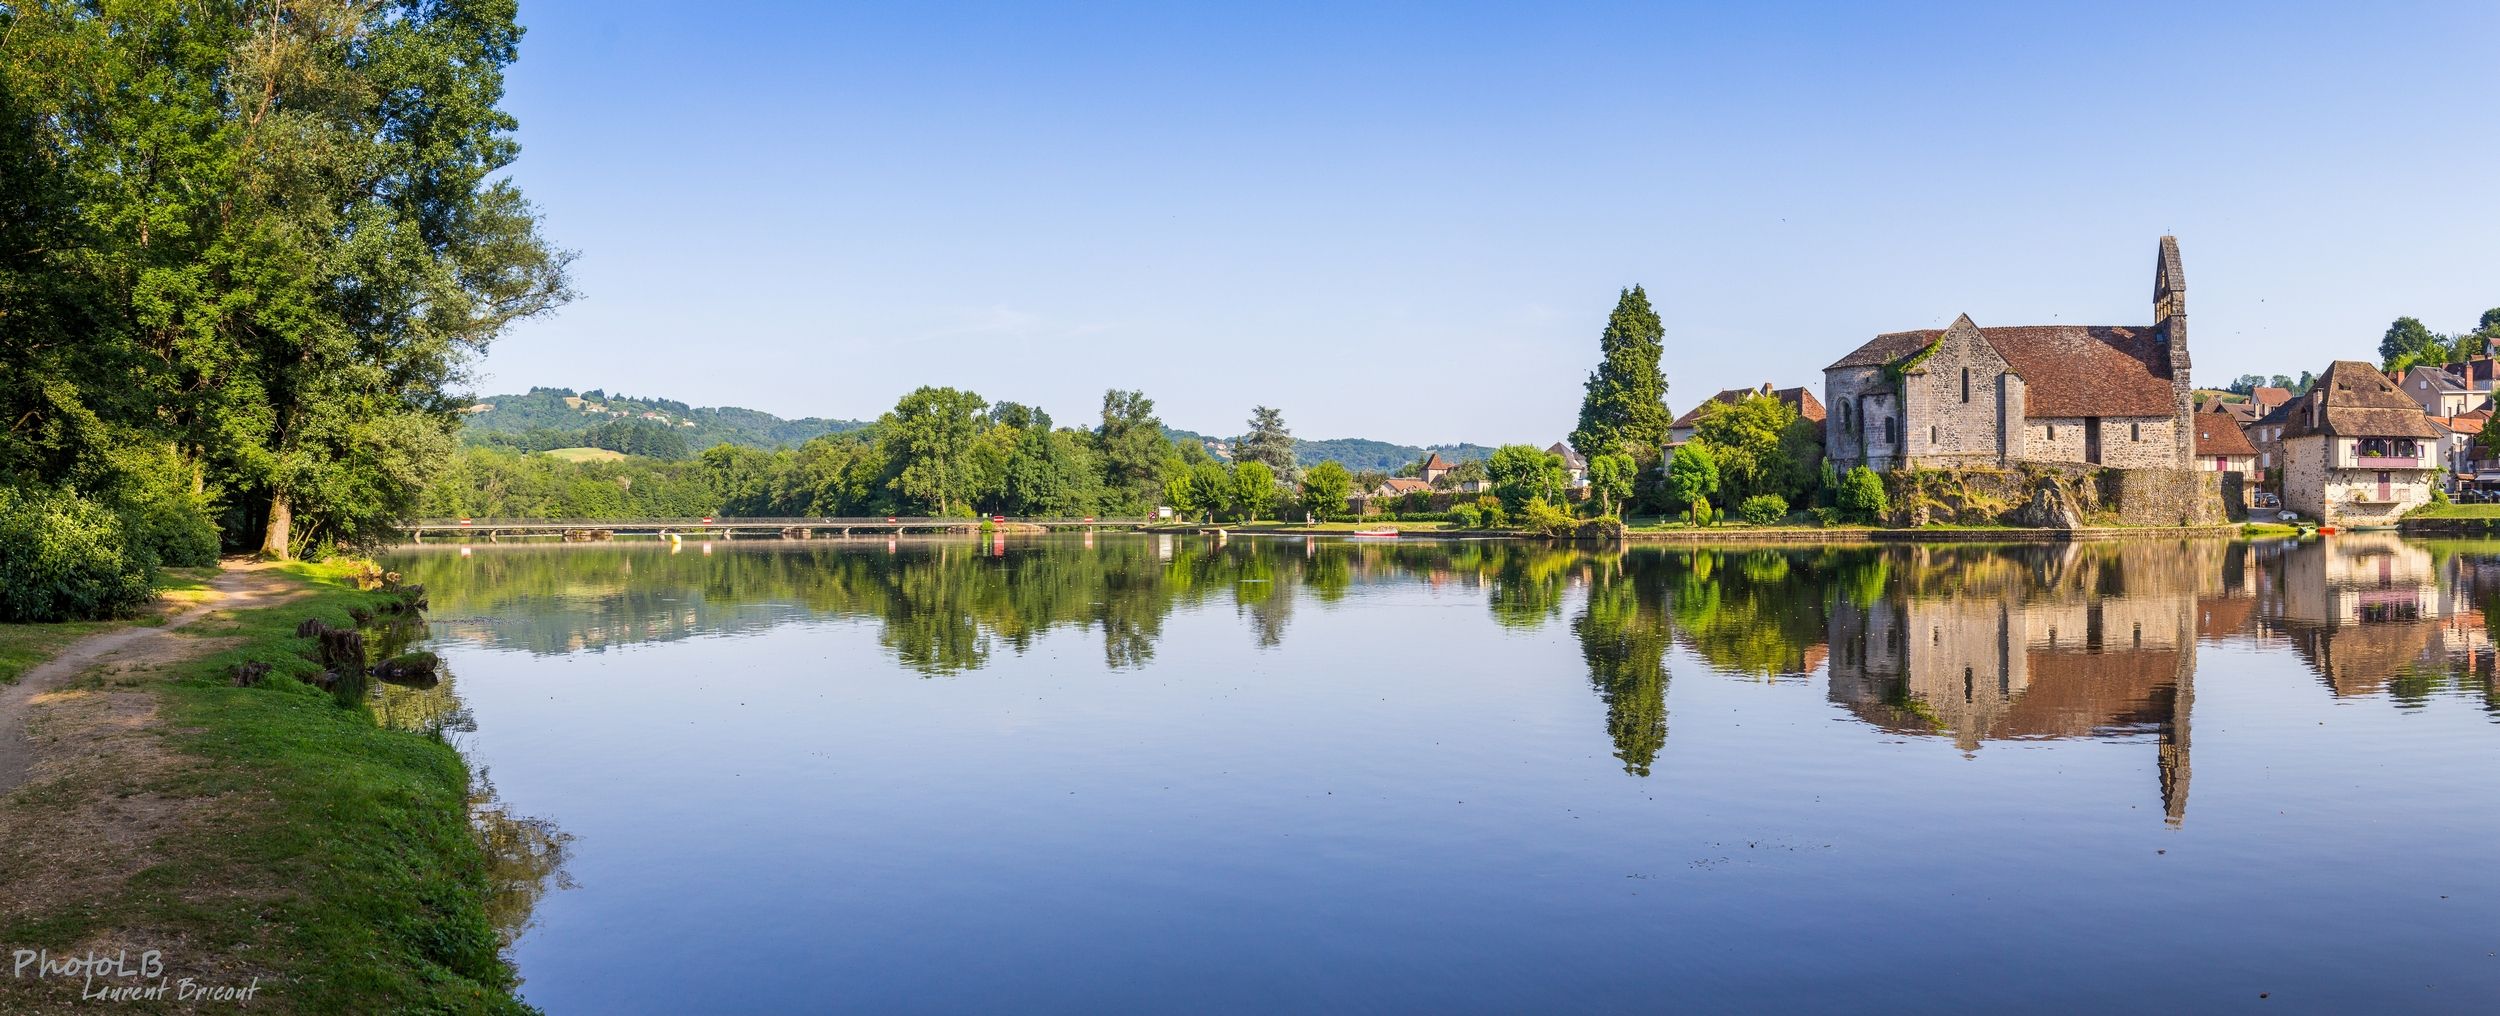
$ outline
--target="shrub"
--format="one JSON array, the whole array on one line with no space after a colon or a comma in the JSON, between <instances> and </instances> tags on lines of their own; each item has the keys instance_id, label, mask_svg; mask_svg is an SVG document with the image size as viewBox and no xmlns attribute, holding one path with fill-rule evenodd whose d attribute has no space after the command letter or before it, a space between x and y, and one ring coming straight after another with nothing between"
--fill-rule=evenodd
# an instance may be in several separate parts
<instances>
[{"instance_id":1,"label":"shrub","mask_svg":"<svg viewBox=\"0 0 2500 1016\"><path fill-rule=\"evenodd\" d=\"M1567 511L1539 497L1529 499L1522 507L1520 520L1522 527L1544 536L1561 537L1572 535L1578 524Z\"/></svg>"},{"instance_id":2,"label":"shrub","mask_svg":"<svg viewBox=\"0 0 2500 1016\"><path fill-rule=\"evenodd\" d=\"M1739 513L1747 522L1757 525L1769 525L1782 519L1788 514L1788 505L1784 498L1774 494L1760 494L1745 499L1739 507Z\"/></svg>"},{"instance_id":3,"label":"shrub","mask_svg":"<svg viewBox=\"0 0 2500 1016\"><path fill-rule=\"evenodd\" d=\"M117 467L125 478L111 504L125 522L130 546L146 560L161 565L188 567L215 566L220 538L205 498L192 492L187 469L170 454L126 451L117 459Z\"/></svg>"},{"instance_id":4,"label":"shrub","mask_svg":"<svg viewBox=\"0 0 2500 1016\"><path fill-rule=\"evenodd\" d=\"M153 561L143 550L130 550L122 517L71 491L0 487L0 621L18 622L93 619L128 615L152 598Z\"/></svg>"},{"instance_id":5,"label":"shrub","mask_svg":"<svg viewBox=\"0 0 2500 1016\"><path fill-rule=\"evenodd\" d=\"M1860 521L1879 522L1890 512L1890 505L1880 476L1866 466L1852 467L1844 476L1836 500L1837 506L1851 517Z\"/></svg>"},{"instance_id":6,"label":"shrub","mask_svg":"<svg viewBox=\"0 0 2500 1016\"><path fill-rule=\"evenodd\" d=\"M1715 517L1712 505L1704 498L1697 497L1692 499L1688 507L1687 514L1688 521L1695 525L1703 526L1710 525Z\"/></svg>"},{"instance_id":7,"label":"shrub","mask_svg":"<svg viewBox=\"0 0 2500 1016\"><path fill-rule=\"evenodd\" d=\"M1460 504L1453 507L1449 514L1452 521L1463 528L1479 528L1483 521L1482 514L1473 504Z\"/></svg>"},{"instance_id":8,"label":"shrub","mask_svg":"<svg viewBox=\"0 0 2500 1016\"><path fill-rule=\"evenodd\" d=\"M1497 500L1490 506L1479 504L1479 509L1482 514L1484 525L1488 528L1502 528L1509 524L1509 517Z\"/></svg>"},{"instance_id":9,"label":"shrub","mask_svg":"<svg viewBox=\"0 0 2500 1016\"><path fill-rule=\"evenodd\" d=\"M1843 519L1841 511L1835 507L1825 506L1818 506L1809 510L1817 525L1828 527L1836 526L1842 523Z\"/></svg>"}]
</instances>

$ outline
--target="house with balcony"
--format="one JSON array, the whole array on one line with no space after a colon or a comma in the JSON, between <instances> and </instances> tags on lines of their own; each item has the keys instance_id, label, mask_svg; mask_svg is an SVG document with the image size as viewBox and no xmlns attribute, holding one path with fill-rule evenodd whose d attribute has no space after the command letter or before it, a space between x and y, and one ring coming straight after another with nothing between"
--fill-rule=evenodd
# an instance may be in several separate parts
<instances>
[{"instance_id":1,"label":"house with balcony","mask_svg":"<svg viewBox=\"0 0 2500 1016\"><path fill-rule=\"evenodd\" d=\"M2408 510L2428 502L2440 466L2438 440L2441 435L2410 396L2374 366L2357 361L2335 361L2304 396L2286 404L2281 438L2284 460L2282 496L2285 507L2330 526L2354 528L2392 527Z\"/></svg>"}]
</instances>

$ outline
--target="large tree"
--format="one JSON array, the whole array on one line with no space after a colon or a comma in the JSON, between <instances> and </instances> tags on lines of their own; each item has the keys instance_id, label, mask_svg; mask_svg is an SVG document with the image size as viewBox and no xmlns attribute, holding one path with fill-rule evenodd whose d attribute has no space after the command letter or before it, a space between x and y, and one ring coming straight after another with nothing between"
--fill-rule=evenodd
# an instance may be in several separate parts
<instances>
[{"instance_id":1,"label":"large tree","mask_svg":"<svg viewBox=\"0 0 2500 1016\"><path fill-rule=\"evenodd\" d=\"M1103 488L1116 510L1139 513L1154 505L1167 469L1172 468L1176 452L1171 441L1165 437L1152 400L1139 391L1110 390L1105 393L1100 424L1094 435L1104 472Z\"/></svg>"},{"instance_id":2,"label":"large tree","mask_svg":"<svg viewBox=\"0 0 2500 1016\"><path fill-rule=\"evenodd\" d=\"M2406 315L2395 320L2384 333L2379 348L2384 368L2395 369L2431 358L2445 356L2447 339L2431 331L2418 319Z\"/></svg>"},{"instance_id":3,"label":"large tree","mask_svg":"<svg viewBox=\"0 0 2500 1016\"><path fill-rule=\"evenodd\" d=\"M278 6L136 0L127 3L19 5L0 15L13 131L31 130L78 209L76 245L48 251L54 268L88 283L79 342L93 362L124 362L109 391L53 388L35 414L11 425L54 433L120 421L178 455L197 489L222 488L233 526L274 557L318 541L370 541L411 508L427 476L445 459L465 363L514 322L565 302L567 256L541 239L536 213L502 174L518 154L501 84L521 34L510 0L310 0Z\"/></svg>"},{"instance_id":4,"label":"large tree","mask_svg":"<svg viewBox=\"0 0 2500 1016\"><path fill-rule=\"evenodd\" d=\"M1569 438L1572 447L1585 457L1628 451L1628 445L1663 443L1671 418L1664 400L1668 386L1660 367L1664 328L1640 286L1622 291L1601 337L1601 362L1588 378L1579 423Z\"/></svg>"},{"instance_id":5,"label":"large tree","mask_svg":"<svg viewBox=\"0 0 2500 1016\"><path fill-rule=\"evenodd\" d=\"M941 516L956 514L958 508L968 509L976 488L977 477L971 459L975 441L982 433L987 403L979 395L950 388L924 386L901 398L896 407L877 422L888 463L889 487L908 509L925 511Z\"/></svg>"},{"instance_id":6,"label":"large tree","mask_svg":"<svg viewBox=\"0 0 2500 1016\"><path fill-rule=\"evenodd\" d=\"M1250 430L1236 441L1233 458L1236 463L1261 462L1269 468L1278 482L1291 484L1296 481L1298 474L1293 438L1284 423L1279 410L1264 406L1256 406L1248 423Z\"/></svg>"},{"instance_id":7,"label":"large tree","mask_svg":"<svg viewBox=\"0 0 2500 1016\"><path fill-rule=\"evenodd\" d=\"M1304 474L1301 485L1303 506L1313 520L1325 522L1334 517L1345 514L1348 508L1348 499L1354 480L1343 465L1332 459L1320 463Z\"/></svg>"}]
</instances>

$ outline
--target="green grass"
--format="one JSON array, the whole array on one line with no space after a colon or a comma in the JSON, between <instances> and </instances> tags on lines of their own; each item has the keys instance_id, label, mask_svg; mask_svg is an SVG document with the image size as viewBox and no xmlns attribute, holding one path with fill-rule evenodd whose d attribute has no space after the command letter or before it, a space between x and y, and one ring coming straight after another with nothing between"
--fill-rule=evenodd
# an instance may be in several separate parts
<instances>
[{"instance_id":1,"label":"green grass","mask_svg":"<svg viewBox=\"0 0 2500 1016\"><path fill-rule=\"evenodd\" d=\"M73 642L86 636L125 625L132 622L106 621L102 622L63 622L36 624L0 624L0 685L13 684L22 674L54 656Z\"/></svg>"},{"instance_id":2,"label":"green grass","mask_svg":"<svg viewBox=\"0 0 2500 1016\"><path fill-rule=\"evenodd\" d=\"M628 457L622 453L607 449L588 447L568 447L548 450L542 453L546 456L568 462L597 462L622 460Z\"/></svg>"},{"instance_id":3,"label":"green grass","mask_svg":"<svg viewBox=\"0 0 2500 1016\"><path fill-rule=\"evenodd\" d=\"M2300 527L2279 523L2248 523L2242 526L2241 532L2243 536L2266 539L2296 536L2301 532Z\"/></svg>"},{"instance_id":4,"label":"green grass","mask_svg":"<svg viewBox=\"0 0 2500 1016\"><path fill-rule=\"evenodd\" d=\"M2460 504L2453 503L2444 505L2427 505L2410 512L2406 518L2449 519L2500 519L2500 504Z\"/></svg>"},{"instance_id":5,"label":"green grass","mask_svg":"<svg viewBox=\"0 0 2500 1016\"><path fill-rule=\"evenodd\" d=\"M0 685L12 684L25 672L54 656L72 643L87 636L126 625L150 625L162 623L162 613L152 613L132 620L0 625ZM156 586L161 598L160 607L196 602L206 597L208 582L218 573L216 568L180 568L161 571Z\"/></svg>"},{"instance_id":6,"label":"green grass","mask_svg":"<svg viewBox=\"0 0 2500 1016\"><path fill-rule=\"evenodd\" d=\"M470 777L463 758L440 737L383 729L361 703L348 704L298 679L318 670L294 628L307 616L345 627L354 608L376 609L389 594L359 592L345 581L346 566L290 565L287 570L316 591L293 602L194 625L201 635L241 639L233 647L177 669L174 680L153 685L162 712L157 731L194 762L145 792L181 797L228 795L244 804L233 814L160 841L157 864L136 874L120 892L70 913L22 915L0 925L0 941L59 949L110 928L165 929L191 945L275 969L257 1004L280 1011L494 1013L530 1011L512 995L516 981L488 916L489 864L468 816ZM234 667L248 661L269 663L274 673L259 688L232 688ZM93 800L63 800L57 807L94 807Z\"/></svg>"}]
</instances>

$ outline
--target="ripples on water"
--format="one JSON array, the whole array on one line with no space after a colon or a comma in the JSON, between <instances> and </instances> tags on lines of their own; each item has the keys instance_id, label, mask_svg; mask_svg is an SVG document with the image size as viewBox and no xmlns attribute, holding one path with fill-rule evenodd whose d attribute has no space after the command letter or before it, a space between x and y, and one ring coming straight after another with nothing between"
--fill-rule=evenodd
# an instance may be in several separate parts
<instances>
[{"instance_id":1,"label":"ripples on water","mask_svg":"<svg viewBox=\"0 0 2500 1016\"><path fill-rule=\"evenodd\" d=\"M2259 1000L2283 1009L2474 1009L2500 1003L2499 698L2489 626L2500 610L2500 546L2349 535L2324 543L2146 542L1995 548L1578 551L1502 542L1354 542L1108 535L1036 539L411 551L395 565L431 590L434 647L457 677L431 690L380 689L393 721L452 730L525 820L505 819L513 931L527 998L553 1011L1551 1009L2207 1008Z\"/></svg>"}]
</instances>

